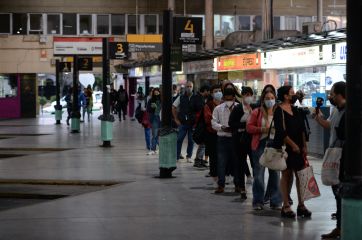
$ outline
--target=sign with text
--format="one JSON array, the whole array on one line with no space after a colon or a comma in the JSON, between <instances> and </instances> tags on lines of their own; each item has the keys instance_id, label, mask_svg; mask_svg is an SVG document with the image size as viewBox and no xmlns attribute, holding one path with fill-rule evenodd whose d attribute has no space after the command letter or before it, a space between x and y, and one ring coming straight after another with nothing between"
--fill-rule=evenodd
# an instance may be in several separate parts
<instances>
[{"instance_id":1,"label":"sign with text","mask_svg":"<svg viewBox=\"0 0 362 240\"><path fill-rule=\"evenodd\" d=\"M110 42L109 45L109 58L112 59L123 59L127 57L128 53L128 43L124 42Z\"/></svg>"},{"instance_id":2,"label":"sign with text","mask_svg":"<svg viewBox=\"0 0 362 240\"><path fill-rule=\"evenodd\" d=\"M215 59L216 61L216 71L227 71L248 70L261 69L260 53L253 53L251 54L244 54L225 56L219 57Z\"/></svg>"},{"instance_id":3,"label":"sign with text","mask_svg":"<svg viewBox=\"0 0 362 240\"><path fill-rule=\"evenodd\" d=\"M59 62L60 65L59 66L60 72L71 72L71 62Z\"/></svg>"},{"instance_id":4,"label":"sign with text","mask_svg":"<svg viewBox=\"0 0 362 240\"><path fill-rule=\"evenodd\" d=\"M102 55L102 38L94 38L90 37L88 38L83 37L79 38L71 37L54 37L53 41L54 41L53 47L54 53L54 55Z\"/></svg>"},{"instance_id":5,"label":"sign with text","mask_svg":"<svg viewBox=\"0 0 362 240\"><path fill-rule=\"evenodd\" d=\"M158 43L128 43L128 46L129 52L162 52L162 44Z\"/></svg>"},{"instance_id":6,"label":"sign with text","mask_svg":"<svg viewBox=\"0 0 362 240\"><path fill-rule=\"evenodd\" d=\"M173 20L174 43L187 44L202 44L202 23L203 19L202 18L192 17L174 17Z\"/></svg>"},{"instance_id":7,"label":"sign with text","mask_svg":"<svg viewBox=\"0 0 362 240\"><path fill-rule=\"evenodd\" d=\"M92 71L93 69L93 61L92 57L81 57L83 58L78 58L78 70L81 71Z\"/></svg>"}]
</instances>

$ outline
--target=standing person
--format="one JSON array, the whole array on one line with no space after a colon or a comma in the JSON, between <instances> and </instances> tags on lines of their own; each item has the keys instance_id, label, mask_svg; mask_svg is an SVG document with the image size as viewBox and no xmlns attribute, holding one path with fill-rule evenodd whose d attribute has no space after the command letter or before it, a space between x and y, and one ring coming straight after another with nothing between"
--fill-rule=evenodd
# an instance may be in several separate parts
<instances>
[{"instance_id":1,"label":"standing person","mask_svg":"<svg viewBox=\"0 0 362 240\"><path fill-rule=\"evenodd\" d=\"M212 127L212 115L215 108L217 106L221 103L223 96L220 85L213 85L210 90L211 96L212 96L204 106L204 117L206 126L205 147L205 152L209 157L209 162L210 170L209 175L213 178L216 183L217 181L217 132Z\"/></svg>"},{"instance_id":2,"label":"standing person","mask_svg":"<svg viewBox=\"0 0 362 240\"><path fill-rule=\"evenodd\" d=\"M199 112L196 113L196 122L199 121L202 110L210 93L210 89L209 86L205 85L206 86L202 86L199 91L196 95L198 99L197 101L199 101L198 105L202 106ZM198 145L198 150L197 148L196 156L194 162L194 167L200 168L207 167L204 159L205 151L205 143L202 143Z\"/></svg>"},{"instance_id":3,"label":"standing person","mask_svg":"<svg viewBox=\"0 0 362 240\"><path fill-rule=\"evenodd\" d=\"M128 95L126 91L123 87L123 85L120 85L119 89L117 93L117 98L118 96L117 102L119 118L119 121L122 121L122 112L123 114L123 120L126 120L127 111L127 107L128 105L129 99Z\"/></svg>"},{"instance_id":4,"label":"standing person","mask_svg":"<svg viewBox=\"0 0 362 240\"><path fill-rule=\"evenodd\" d=\"M91 86L92 85L88 85L85 92L86 102L86 110L88 119L88 123L90 120L90 114L92 114L93 102L93 92Z\"/></svg>"},{"instance_id":5,"label":"standing person","mask_svg":"<svg viewBox=\"0 0 362 240\"><path fill-rule=\"evenodd\" d=\"M82 108L83 116L83 120L80 120L80 122L84 122L85 115L87 104L85 92L86 89L85 88L82 92L80 87L79 86L78 91L78 106L79 112Z\"/></svg>"},{"instance_id":6,"label":"standing person","mask_svg":"<svg viewBox=\"0 0 362 240\"><path fill-rule=\"evenodd\" d=\"M251 162L252 162L251 151L251 138L250 134L246 132L246 124L251 114L252 110L250 105L253 100L253 90L249 87L243 87L242 92L242 100L240 105L235 106L229 117L229 123L228 123L232 130L233 147L235 154L235 161L233 165L235 177L240 180L240 185L237 187L240 191L242 199L246 199L245 176L247 176L249 185L252 183L252 179L248 164L247 163L247 158L248 154Z\"/></svg>"},{"instance_id":7,"label":"standing person","mask_svg":"<svg viewBox=\"0 0 362 240\"><path fill-rule=\"evenodd\" d=\"M260 100L261 106L253 111L249 121L247 124L247 131L252 135L252 139L253 171L254 180L252 189L253 193L253 210L262 210L264 206L265 186L264 176L265 174L265 167L260 165L259 160L266 146L270 130L270 138L273 139L275 131L274 127L272 124L273 115L276 108L276 96L274 91L263 91ZM281 195L279 187L280 176L279 172L269 169L268 188L269 186L270 204L270 208L280 210L281 202Z\"/></svg>"},{"instance_id":8,"label":"standing person","mask_svg":"<svg viewBox=\"0 0 362 240\"><path fill-rule=\"evenodd\" d=\"M65 97L65 100L67 104L67 118L66 122L68 126L70 125L69 122L70 118L71 120L72 108L72 99L73 89L74 88L70 87Z\"/></svg>"},{"instance_id":9,"label":"standing person","mask_svg":"<svg viewBox=\"0 0 362 240\"><path fill-rule=\"evenodd\" d=\"M193 92L193 83L189 80L186 85L185 94L180 95L174 102L172 109L173 116L177 125L179 130L177 140L177 160L181 159L180 158L182 143L187 133L188 137L188 141L186 161L189 163L193 163L191 159L193 151L193 145L194 143L192 137L192 133L196 118L196 113L202 109L202 105L197 100L196 96Z\"/></svg>"},{"instance_id":10,"label":"standing person","mask_svg":"<svg viewBox=\"0 0 362 240\"><path fill-rule=\"evenodd\" d=\"M145 100L144 104L142 107L142 111L144 111L144 113L142 117L142 123L141 123L144 128L144 132L145 136L146 147L148 151L147 154L151 152L152 151L151 138L151 130L152 126L150 121L148 112L147 111L147 105L151 98L152 93L153 91L153 87L150 87L149 89L149 93Z\"/></svg>"},{"instance_id":11,"label":"standing person","mask_svg":"<svg viewBox=\"0 0 362 240\"><path fill-rule=\"evenodd\" d=\"M294 173L296 180L296 184L298 199L297 215L299 216L310 217L312 213L306 208L300 194L299 177L298 179L297 171L302 170L305 166L304 158L307 153L307 149L305 135L305 129L303 119L297 109L292 105L296 102L297 98L292 87L290 86L283 86L278 89L278 99L282 102L276 109L274 114L275 132L274 144L277 148L281 148L285 143L288 156L286 160L287 170L282 171L281 184L280 182L283 201L283 206L281 212L281 217L295 218L296 214L292 210L288 200L289 190L289 183Z\"/></svg>"},{"instance_id":12,"label":"standing person","mask_svg":"<svg viewBox=\"0 0 362 240\"><path fill-rule=\"evenodd\" d=\"M118 98L117 91L115 91L114 86L113 88L113 84L111 87L110 96L110 100L111 114L117 114L117 110L116 103Z\"/></svg>"},{"instance_id":13,"label":"standing person","mask_svg":"<svg viewBox=\"0 0 362 240\"><path fill-rule=\"evenodd\" d=\"M339 180L343 182L343 175L344 171L343 167L344 157L345 128L345 116L346 94L346 82L336 82L332 87L329 98L330 103L335 107L332 113L328 119L324 119L322 113L315 116L316 122L324 128L332 130L330 132L329 147L342 147L342 157L340 160ZM329 233L321 236L322 239L335 239L340 237L341 233L341 198L340 191L341 185L340 184L332 186L332 190L335 197L336 201L337 210L335 214L337 221L336 228Z\"/></svg>"},{"instance_id":14,"label":"standing person","mask_svg":"<svg viewBox=\"0 0 362 240\"><path fill-rule=\"evenodd\" d=\"M179 96L179 89L177 85L175 84L173 84L172 88L173 92L172 99L172 104ZM172 122L171 124L172 128L178 128L178 127L172 115ZM182 158L183 160L183 157Z\"/></svg>"},{"instance_id":15,"label":"standing person","mask_svg":"<svg viewBox=\"0 0 362 240\"><path fill-rule=\"evenodd\" d=\"M149 119L152 127L152 133L151 150L148 154L148 155L152 155L157 153L157 146L159 143L159 138L158 131L160 127L160 123L161 103L161 99L160 92L159 88L154 88L152 91L151 98L148 103L147 106L147 111L149 115Z\"/></svg>"},{"instance_id":16,"label":"standing person","mask_svg":"<svg viewBox=\"0 0 362 240\"><path fill-rule=\"evenodd\" d=\"M218 185L217 189L215 191L216 195L224 192L225 184L225 177L228 164L233 170L233 165L235 156L233 146L232 136L231 129L228 124L229 124L229 117L233 109L238 103L235 102L235 90L232 88L225 88L223 94L224 102L216 107L213 112L212 125L213 129L217 131L217 163ZM241 184L238 175L234 175L235 192L240 192L240 188Z\"/></svg>"}]
</instances>

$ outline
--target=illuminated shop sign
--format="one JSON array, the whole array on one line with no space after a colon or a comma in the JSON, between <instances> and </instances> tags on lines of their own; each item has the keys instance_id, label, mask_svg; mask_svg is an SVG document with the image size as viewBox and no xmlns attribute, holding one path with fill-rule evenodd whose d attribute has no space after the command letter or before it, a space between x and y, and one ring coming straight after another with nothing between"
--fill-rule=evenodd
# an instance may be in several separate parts
<instances>
[{"instance_id":1,"label":"illuminated shop sign","mask_svg":"<svg viewBox=\"0 0 362 240\"><path fill-rule=\"evenodd\" d=\"M216 58L215 59L215 70L218 71L227 71L248 70L259 69L261 68L260 57L260 53L254 53L250 54L244 54L236 55L224 56Z\"/></svg>"},{"instance_id":2,"label":"illuminated shop sign","mask_svg":"<svg viewBox=\"0 0 362 240\"><path fill-rule=\"evenodd\" d=\"M324 45L301 48L274 51L266 52L262 53L262 63L261 65L262 69L280 69L284 68L307 67L316 66L320 65L339 64L346 64L346 52L347 54L346 42Z\"/></svg>"}]
</instances>

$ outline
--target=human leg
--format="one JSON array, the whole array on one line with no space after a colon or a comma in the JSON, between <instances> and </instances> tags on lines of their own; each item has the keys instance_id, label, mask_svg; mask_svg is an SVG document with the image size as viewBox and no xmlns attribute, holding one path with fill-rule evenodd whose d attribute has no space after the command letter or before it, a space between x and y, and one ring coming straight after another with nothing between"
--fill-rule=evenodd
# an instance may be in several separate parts
<instances>
[{"instance_id":1,"label":"human leg","mask_svg":"<svg viewBox=\"0 0 362 240\"><path fill-rule=\"evenodd\" d=\"M291 169L287 169L283 171L282 170L282 175L280 183L281 185L281 190L283 203L283 207L281 213L281 215L282 217L293 218L295 217L295 213L291 210L288 199L289 187L288 183L289 183L291 177L292 177L293 172Z\"/></svg>"},{"instance_id":2,"label":"human leg","mask_svg":"<svg viewBox=\"0 0 362 240\"><path fill-rule=\"evenodd\" d=\"M187 153L187 158L191 158L193 153L194 142L192 137L193 129L192 131L192 126L189 126L188 124L187 129L188 138Z\"/></svg>"},{"instance_id":3,"label":"human leg","mask_svg":"<svg viewBox=\"0 0 362 240\"><path fill-rule=\"evenodd\" d=\"M253 164L253 173L254 179L252 187L253 195L253 207L256 208L260 209L264 203L264 194L265 184L264 179L265 167L261 166L259 162L260 157L263 153L264 147L259 144L259 148L252 152L253 158L252 156Z\"/></svg>"},{"instance_id":4,"label":"human leg","mask_svg":"<svg viewBox=\"0 0 362 240\"><path fill-rule=\"evenodd\" d=\"M144 128L145 138L147 151L148 149L150 152L151 148L151 129L149 128Z\"/></svg>"},{"instance_id":5,"label":"human leg","mask_svg":"<svg viewBox=\"0 0 362 240\"><path fill-rule=\"evenodd\" d=\"M177 160L181 159L180 158L181 150L183 141L187 133L187 130L185 125L180 125L178 129L177 144Z\"/></svg>"}]
</instances>

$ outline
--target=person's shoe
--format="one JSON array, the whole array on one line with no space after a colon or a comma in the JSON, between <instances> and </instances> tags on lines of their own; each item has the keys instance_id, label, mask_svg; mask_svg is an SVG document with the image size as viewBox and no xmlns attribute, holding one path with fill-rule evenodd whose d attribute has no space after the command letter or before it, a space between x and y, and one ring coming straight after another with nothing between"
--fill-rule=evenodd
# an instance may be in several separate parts
<instances>
[{"instance_id":1,"label":"person's shoe","mask_svg":"<svg viewBox=\"0 0 362 240\"><path fill-rule=\"evenodd\" d=\"M242 200L246 200L247 198L246 190L244 190L242 189L240 193L240 196Z\"/></svg>"},{"instance_id":2,"label":"person's shoe","mask_svg":"<svg viewBox=\"0 0 362 240\"><path fill-rule=\"evenodd\" d=\"M188 163L193 163L193 161L190 157L186 157L187 164Z\"/></svg>"},{"instance_id":3,"label":"person's shoe","mask_svg":"<svg viewBox=\"0 0 362 240\"><path fill-rule=\"evenodd\" d=\"M152 151L152 150L148 152L147 155L154 155L155 153L155 151Z\"/></svg>"},{"instance_id":4,"label":"person's shoe","mask_svg":"<svg viewBox=\"0 0 362 240\"><path fill-rule=\"evenodd\" d=\"M218 186L214 193L217 194L225 193L224 192L224 188L220 186Z\"/></svg>"},{"instance_id":5,"label":"person's shoe","mask_svg":"<svg viewBox=\"0 0 362 240\"><path fill-rule=\"evenodd\" d=\"M246 184L252 184L253 182L253 177L252 176L248 176L247 179Z\"/></svg>"},{"instance_id":6,"label":"person's shoe","mask_svg":"<svg viewBox=\"0 0 362 240\"><path fill-rule=\"evenodd\" d=\"M281 211L282 209L282 207L278 205L270 205L270 209L272 210Z\"/></svg>"},{"instance_id":7,"label":"person's shoe","mask_svg":"<svg viewBox=\"0 0 362 240\"><path fill-rule=\"evenodd\" d=\"M179 159L184 159L184 156L180 155Z\"/></svg>"},{"instance_id":8,"label":"person's shoe","mask_svg":"<svg viewBox=\"0 0 362 240\"><path fill-rule=\"evenodd\" d=\"M298 206L297 211L297 216L299 217L303 217L307 218L311 217L312 213L313 212L310 212L304 205L302 206Z\"/></svg>"},{"instance_id":9,"label":"person's shoe","mask_svg":"<svg viewBox=\"0 0 362 240\"><path fill-rule=\"evenodd\" d=\"M66 124L69 126L70 125L68 120L67 122L66 120Z\"/></svg>"},{"instance_id":10,"label":"person's shoe","mask_svg":"<svg viewBox=\"0 0 362 240\"><path fill-rule=\"evenodd\" d=\"M283 206L281 210L281 217L284 218L295 218L296 216L296 214L291 210L290 206Z\"/></svg>"},{"instance_id":11,"label":"person's shoe","mask_svg":"<svg viewBox=\"0 0 362 240\"><path fill-rule=\"evenodd\" d=\"M80 120L80 123L83 123L84 121L85 120Z\"/></svg>"},{"instance_id":12,"label":"person's shoe","mask_svg":"<svg viewBox=\"0 0 362 240\"><path fill-rule=\"evenodd\" d=\"M288 201L289 205L293 205L293 201L291 197L290 196L289 194L288 196Z\"/></svg>"},{"instance_id":13,"label":"person's shoe","mask_svg":"<svg viewBox=\"0 0 362 240\"><path fill-rule=\"evenodd\" d=\"M331 219L334 220L338 219L337 218L337 213L332 213L331 215Z\"/></svg>"},{"instance_id":14,"label":"person's shoe","mask_svg":"<svg viewBox=\"0 0 362 240\"><path fill-rule=\"evenodd\" d=\"M208 161L202 160L201 165L204 167L209 167L209 165Z\"/></svg>"},{"instance_id":15,"label":"person's shoe","mask_svg":"<svg viewBox=\"0 0 362 240\"><path fill-rule=\"evenodd\" d=\"M263 209L263 205L261 204L257 204L253 206L253 210L258 211L264 210Z\"/></svg>"},{"instance_id":16,"label":"person's shoe","mask_svg":"<svg viewBox=\"0 0 362 240\"><path fill-rule=\"evenodd\" d=\"M270 197L264 197L264 201L263 199L264 205L266 205L270 203Z\"/></svg>"},{"instance_id":17,"label":"person's shoe","mask_svg":"<svg viewBox=\"0 0 362 240\"><path fill-rule=\"evenodd\" d=\"M181 163L187 163L186 159L183 158L179 158L178 162Z\"/></svg>"},{"instance_id":18,"label":"person's shoe","mask_svg":"<svg viewBox=\"0 0 362 240\"><path fill-rule=\"evenodd\" d=\"M340 229L338 228L334 228L336 229L333 229L330 233L321 235L321 239L339 239L341 235Z\"/></svg>"},{"instance_id":19,"label":"person's shoe","mask_svg":"<svg viewBox=\"0 0 362 240\"><path fill-rule=\"evenodd\" d=\"M153 152L156 154L160 153L159 152L159 150L157 149Z\"/></svg>"}]
</instances>

